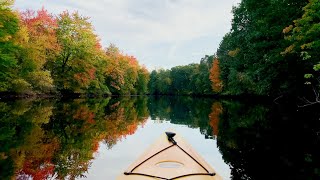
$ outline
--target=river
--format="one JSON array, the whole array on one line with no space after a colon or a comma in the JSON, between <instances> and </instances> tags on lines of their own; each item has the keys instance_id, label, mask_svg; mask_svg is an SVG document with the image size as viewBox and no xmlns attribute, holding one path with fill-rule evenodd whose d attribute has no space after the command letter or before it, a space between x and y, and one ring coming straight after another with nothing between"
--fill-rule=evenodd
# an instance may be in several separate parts
<instances>
[{"instance_id":1,"label":"river","mask_svg":"<svg viewBox=\"0 0 320 180\"><path fill-rule=\"evenodd\" d=\"M318 179L320 175L319 160L319 133L320 112L317 106L298 108L293 104L287 105L280 105L273 102L260 102L228 100L217 100L210 98L172 97L151 97L140 96L134 97L95 99L27 99L0 101L0 179L114 179L120 174L155 140L165 131L173 130L181 134L212 167L225 179Z\"/></svg>"}]
</instances>

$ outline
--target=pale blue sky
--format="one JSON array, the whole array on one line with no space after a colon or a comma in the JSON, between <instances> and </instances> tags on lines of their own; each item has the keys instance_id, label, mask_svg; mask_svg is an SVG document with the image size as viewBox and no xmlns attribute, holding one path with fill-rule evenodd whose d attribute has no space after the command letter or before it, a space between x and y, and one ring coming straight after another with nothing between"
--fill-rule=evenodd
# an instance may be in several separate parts
<instances>
[{"instance_id":1,"label":"pale blue sky","mask_svg":"<svg viewBox=\"0 0 320 180\"><path fill-rule=\"evenodd\" d=\"M102 40L102 45L105 47L112 43L116 44L124 53L136 56L140 63L146 65L149 70L157 68L169 68L179 65L185 65L191 63L198 63L205 54L211 55L215 53L224 34L228 32L231 26L231 22L232 16L231 11L233 6L238 4L241 0L140 0L48 0L16 0L14 8L20 10L31 9L35 10L39 9L43 6L50 12L57 14L65 10L73 11L77 11L82 15L91 17L91 21L95 28L96 32Z\"/></svg>"}]
</instances>

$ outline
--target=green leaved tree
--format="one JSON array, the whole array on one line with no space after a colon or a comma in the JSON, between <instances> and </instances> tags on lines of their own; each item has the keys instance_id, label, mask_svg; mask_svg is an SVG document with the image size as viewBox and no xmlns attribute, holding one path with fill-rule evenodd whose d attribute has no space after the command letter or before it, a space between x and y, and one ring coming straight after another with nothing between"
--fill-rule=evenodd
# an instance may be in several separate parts
<instances>
[{"instance_id":1,"label":"green leaved tree","mask_svg":"<svg viewBox=\"0 0 320 180\"><path fill-rule=\"evenodd\" d=\"M303 8L304 13L301 18L294 21L294 25L291 25L283 29L283 31L286 35L286 39L291 43L282 53L283 55L288 56L294 56L298 61L301 66L302 71L303 69L304 76L306 80L305 84L313 86L314 93L319 94L320 90L320 41L319 37L320 31L320 2L317 0L310 0L308 4ZM320 101L318 94L317 96L317 101Z\"/></svg>"},{"instance_id":2,"label":"green leaved tree","mask_svg":"<svg viewBox=\"0 0 320 180\"><path fill-rule=\"evenodd\" d=\"M94 32L92 25L89 21L89 18L81 16L77 12L71 13L65 11L58 16L58 25L57 34L58 42L61 47L61 51L56 60L51 65L52 72L56 87L61 91L83 93L88 89L92 81L96 79L96 68L94 65L96 61L98 53L96 52L100 51L100 47L98 39Z\"/></svg>"},{"instance_id":3,"label":"green leaved tree","mask_svg":"<svg viewBox=\"0 0 320 180\"><path fill-rule=\"evenodd\" d=\"M14 37L18 31L19 29L19 22L17 14L12 11L10 7L12 6L13 2L14 1L7 0L3 0L5 1L0 1L0 92L7 91L12 87L11 83L14 78L15 78L15 74L13 70L16 66L17 63L16 54L18 51L18 47L14 42Z\"/></svg>"}]
</instances>

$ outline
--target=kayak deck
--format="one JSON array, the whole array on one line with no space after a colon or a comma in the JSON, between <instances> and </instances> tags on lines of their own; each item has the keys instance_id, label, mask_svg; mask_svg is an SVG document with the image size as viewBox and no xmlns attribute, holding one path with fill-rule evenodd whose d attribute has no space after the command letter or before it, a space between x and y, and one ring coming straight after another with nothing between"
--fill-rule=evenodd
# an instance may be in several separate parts
<instances>
[{"instance_id":1,"label":"kayak deck","mask_svg":"<svg viewBox=\"0 0 320 180\"><path fill-rule=\"evenodd\" d=\"M174 135L174 140L177 144L168 140L168 136L164 134L160 136L160 137L144 154L133 163L129 167L124 174L119 176L116 180L132 180L139 179L143 180L158 179L167 179L200 180L211 180L222 179L206 161L179 135Z\"/></svg>"}]
</instances>

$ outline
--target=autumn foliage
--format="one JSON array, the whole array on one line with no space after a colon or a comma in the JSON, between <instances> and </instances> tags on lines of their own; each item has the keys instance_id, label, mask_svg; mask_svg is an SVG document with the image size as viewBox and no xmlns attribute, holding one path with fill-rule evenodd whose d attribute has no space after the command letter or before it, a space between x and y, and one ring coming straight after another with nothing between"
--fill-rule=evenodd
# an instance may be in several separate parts
<instances>
[{"instance_id":1,"label":"autumn foliage","mask_svg":"<svg viewBox=\"0 0 320 180\"><path fill-rule=\"evenodd\" d=\"M210 70L210 75L209 77L212 83L212 89L216 92L221 92L222 90L223 85L221 80L220 77L220 72L219 61L216 57L216 59L214 59L213 64Z\"/></svg>"},{"instance_id":2,"label":"autumn foliage","mask_svg":"<svg viewBox=\"0 0 320 180\"><path fill-rule=\"evenodd\" d=\"M51 14L43 7L39 11L28 10L16 13L11 10L12 1L5 3L1 3L0 24L1 28L0 33L0 60L0 92L11 92L23 94L64 93L75 93L100 95L121 94L146 94L149 74L146 70L141 75L140 70L144 67L139 65L138 60L133 56L122 53L114 44L105 49L101 45L100 39L95 33L89 17L82 16L77 12L64 11L58 15ZM10 19L11 24L6 21Z\"/></svg>"},{"instance_id":3,"label":"autumn foliage","mask_svg":"<svg viewBox=\"0 0 320 180\"><path fill-rule=\"evenodd\" d=\"M22 26L26 27L28 31L28 48L37 48L38 52L33 52L38 54L37 59L33 58L36 60L40 58L43 61L38 64L42 65L46 62L47 58L55 58L49 55L59 54L60 46L57 41L56 31L58 27L57 20L54 16L48 13L48 11L43 8L36 12L29 10L20 13L20 15Z\"/></svg>"}]
</instances>

